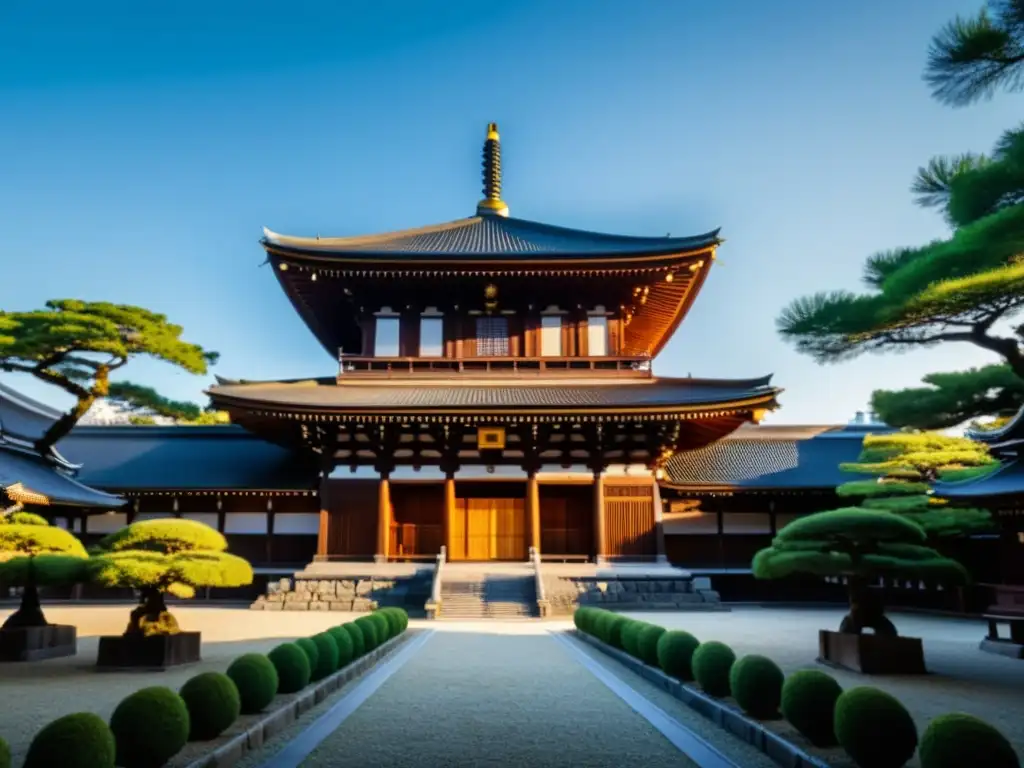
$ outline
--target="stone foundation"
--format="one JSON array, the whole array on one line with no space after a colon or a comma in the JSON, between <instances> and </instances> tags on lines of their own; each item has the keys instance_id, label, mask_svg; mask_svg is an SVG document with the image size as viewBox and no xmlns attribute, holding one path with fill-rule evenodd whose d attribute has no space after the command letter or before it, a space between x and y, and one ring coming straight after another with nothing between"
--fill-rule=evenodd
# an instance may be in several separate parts
<instances>
[{"instance_id":1,"label":"stone foundation","mask_svg":"<svg viewBox=\"0 0 1024 768\"><path fill-rule=\"evenodd\" d=\"M292 577L273 581L268 584L267 594L259 596L249 608L257 610L369 612L379 607L394 606L404 608L411 613L422 613L426 600L430 597L431 581L418 575L409 577L389 578L352 576L343 578L306 578Z\"/></svg>"},{"instance_id":2,"label":"stone foundation","mask_svg":"<svg viewBox=\"0 0 1024 768\"><path fill-rule=\"evenodd\" d=\"M585 577L558 577L544 575L543 579L546 601L549 606L549 615L569 615L580 605L592 605L613 610L671 610L675 611L698 610L729 610L722 605L720 595L711 588L710 578L704 577L683 577L671 578L652 576L632 576L589 578Z\"/></svg>"}]
</instances>

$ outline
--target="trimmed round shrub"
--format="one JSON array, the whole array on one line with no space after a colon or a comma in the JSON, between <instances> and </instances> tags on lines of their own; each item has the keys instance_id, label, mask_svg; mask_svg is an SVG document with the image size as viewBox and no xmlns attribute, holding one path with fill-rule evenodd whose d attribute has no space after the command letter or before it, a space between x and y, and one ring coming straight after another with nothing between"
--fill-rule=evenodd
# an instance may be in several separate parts
<instances>
[{"instance_id":1,"label":"trimmed round shrub","mask_svg":"<svg viewBox=\"0 0 1024 768\"><path fill-rule=\"evenodd\" d=\"M638 634L637 643L638 657L646 664L657 667L658 665L657 648L660 637L666 633L665 627L649 624L642 628Z\"/></svg>"},{"instance_id":2,"label":"trimmed round shrub","mask_svg":"<svg viewBox=\"0 0 1024 768\"><path fill-rule=\"evenodd\" d=\"M921 738L918 752L921 768L958 768L975 765L987 768L1020 768L1021 764L1013 747L1002 733L979 718L963 713L952 713L933 718Z\"/></svg>"},{"instance_id":3,"label":"trimmed round shrub","mask_svg":"<svg viewBox=\"0 0 1024 768\"><path fill-rule=\"evenodd\" d=\"M390 607L379 610L378 614L383 615L388 624L389 630L389 637L396 637L404 631L404 627L401 614L405 613L399 609Z\"/></svg>"},{"instance_id":4,"label":"trimmed round shrub","mask_svg":"<svg viewBox=\"0 0 1024 768\"><path fill-rule=\"evenodd\" d=\"M837 745L834 727L834 715L836 702L842 693L841 685L831 676L819 670L810 669L798 671L788 676L782 686L780 707L782 716L813 744L819 747L832 747Z\"/></svg>"},{"instance_id":5,"label":"trimmed round shrub","mask_svg":"<svg viewBox=\"0 0 1024 768\"><path fill-rule=\"evenodd\" d=\"M339 626L330 628L325 632L333 639L338 651L338 661L337 668L340 669L348 665L354 658L354 653L352 637L346 630Z\"/></svg>"},{"instance_id":6,"label":"trimmed round shrub","mask_svg":"<svg viewBox=\"0 0 1024 768\"><path fill-rule=\"evenodd\" d=\"M185 701L175 692L168 687L154 686L141 689L123 699L118 705L111 716L110 725L116 744L116 765L125 768L160 768L186 745L190 730L189 714Z\"/></svg>"},{"instance_id":7,"label":"trimmed round shrub","mask_svg":"<svg viewBox=\"0 0 1024 768\"><path fill-rule=\"evenodd\" d=\"M367 652L374 650L382 641L379 637L377 623L369 620L368 616L357 618L353 623L363 632L364 645Z\"/></svg>"},{"instance_id":8,"label":"trimmed round shrub","mask_svg":"<svg viewBox=\"0 0 1024 768\"><path fill-rule=\"evenodd\" d=\"M355 626L354 622L349 622L341 625L341 629L345 630L349 635L352 641L353 651L353 660L366 654L366 650L365 639L362 631L359 627Z\"/></svg>"},{"instance_id":9,"label":"trimmed round shrub","mask_svg":"<svg viewBox=\"0 0 1024 768\"><path fill-rule=\"evenodd\" d=\"M867 686L861 686L844 691L836 702L834 717L835 734L839 744L860 768L901 768L913 757L918 741L916 726L909 712L896 698L879 689Z\"/></svg>"},{"instance_id":10,"label":"trimmed round shrub","mask_svg":"<svg viewBox=\"0 0 1024 768\"><path fill-rule=\"evenodd\" d=\"M700 644L694 653L692 659L692 669L695 679L703 691L714 697L724 697L730 695L730 675L731 669L736 659L735 654L729 646L720 642L712 641Z\"/></svg>"},{"instance_id":11,"label":"trimmed round shrub","mask_svg":"<svg viewBox=\"0 0 1024 768\"><path fill-rule=\"evenodd\" d=\"M188 709L190 725L189 741L209 740L217 737L237 720L241 709L240 695L234 682L224 674L217 672L206 672L194 676L183 685L179 692Z\"/></svg>"},{"instance_id":12,"label":"trimmed round shrub","mask_svg":"<svg viewBox=\"0 0 1024 768\"><path fill-rule=\"evenodd\" d=\"M750 654L739 659L731 667L729 681L732 696L744 711L755 718L764 720L776 718L779 713L782 688L786 676L774 661L762 655Z\"/></svg>"},{"instance_id":13,"label":"trimmed round shrub","mask_svg":"<svg viewBox=\"0 0 1024 768\"><path fill-rule=\"evenodd\" d=\"M619 631L623 649L632 656L636 658L640 658L639 643L639 634L645 627L650 626L647 622L631 619L627 619L627 624Z\"/></svg>"},{"instance_id":14,"label":"trimmed round shrub","mask_svg":"<svg viewBox=\"0 0 1024 768\"><path fill-rule=\"evenodd\" d=\"M11 768L11 755L9 745L0 737L0 768ZM111 749L111 759L107 762L101 762L96 765L104 767L114 765L113 758L113 740L111 735L110 743ZM106 729L106 723L102 724Z\"/></svg>"},{"instance_id":15,"label":"trimmed round shrub","mask_svg":"<svg viewBox=\"0 0 1024 768\"><path fill-rule=\"evenodd\" d=\"M403 608L397 607L392 609L399 618L400 622L400 632L405 632L408 628L409 617L407 611Z\"/></svg>"},{"instance_id":16,"label":"trimmed round shrub","mask_svg":"<svg viewBox=\"0 0 1024 768\"><path fill-rule=\"evenodd\" d=\"M618 614L610 613L605 625L606 637L605 642L618 649L622 649L622 640L621 633L628 620L627 618Z\"/></svg>"},{"instance_id":17,"label":"trimmed round shrub","mask_svg":"<svg viewBox=\"0 0 1024 768\"><path fill-rule=\"evenodd\" d=\"M592 620L592 634L599 640L608 644L609 628L610 624L614 619L614 614L605 610L598 610L595 614Z\"/></svg>"},{"instance_id":18,"label":"trimmed round shrub","mask_svg":"<svg viewBox=\"0 0 1024 768\"><path fill-rule=\"evenodd\" d=\"M278 676L278 692L284 694L299 692L309 684L312 672L308 657L301 647L295 643L283 643L274 648L267 656L274 666Z\"/></svg>"},{"instance_id":19,"label":"trimmed round shrub","mask_svg":"<svg viewBox=\"0 0 1024 768\"><path fill-rule=\"evenodd\" d=\"M116 746L114 735L103 719L92 713L75 713L60 717L43 727L32 740L23 764L24 768L51 768L58 766L69 768L115 768ZM8 745L0 739L0 768L11 768L11 755Z\"/></svg>"},{"instance_id":20,"label":"trimmed round shrub","mask_svg":"<svg viewBox=\"0 0 1024 768\"><path fill-rule=\"evenodd\" d=\"M681 681L693 681L692 658L695 651L700 644L698 639L688 632L676 630L666 632L660 636L656 649L658 665L665 673Z\"/></svg>"},{"instance_id":21,"label":"trimmed round shrub","mask_svg":"<svg viewBox=\"0 0 1024 768\"><path fill-rule=\"evenodd\" d=\"M309 662L310 669L312 675L312 670L315 669L319 659L319 652L316 643L310 638L300 638L294 641L297 646L305 653Z\"/></svg>"},{"instance_id":22,"label":"trimmed round shrub","mask_svg":"<svg viewBox=\"0 0 1024 768\"><path fill-rule=\"evenodd\" d=\"M240 697L242 714L254 714L262 711L271 703L278 690L278 678L275 666L265 654L249 653L236 658L229 667L226 674L236 684Z\"/></svg>"},{"instance_id":23,"label":"trimmed round shrub","mask_svg":"<svg viewBox=\"0 0 1024 768\"><path fill-rule=\"evenodd\" d=\"M584 605L576 608L573 615L573 619L576 629L582 632L587 632L587 626L586 626L588 614L592 609Z\"/></svg>"},{"instance_id":24,"label":"trimmed round shrub","mask_svg":"<svg viewBox=\"0 0 1024 768\"><path fill-rule=\"evenodd\" d=\"M378 612L373 612L367 617L369 621L373 622L377 629L377 646L381 645L392 637L391 630L391 625L385 616Z\"/></svg>"},{"instance_id":25,"label":"trimmed round shrub","mask_svg":"<svg viewBox=\"0 0 1024 768\"><path fill-rule=\"evenodd\" d=\"M321 680L337 671L339 662L339 653L337 644L326 631L312 636L311 640L316 644L318 653L318 660L312 671L312 681Z\"/></svg>"}]
</instances>

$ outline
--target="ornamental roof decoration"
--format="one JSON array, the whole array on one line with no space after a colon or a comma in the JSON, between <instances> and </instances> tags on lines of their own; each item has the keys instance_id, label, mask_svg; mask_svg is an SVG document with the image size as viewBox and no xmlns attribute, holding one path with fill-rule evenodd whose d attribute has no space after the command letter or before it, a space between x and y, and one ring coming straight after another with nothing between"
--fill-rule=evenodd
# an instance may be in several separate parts
<instances>
[{"instance_id":1,"label":"ornamental roof decoration","mask_svg":"<svg viewBox=\"0 0 1024 768\"><path fill-rule=\"evenodd\" d=\"M609 234L550 225L511 217L508 206L501 196L502 177L501 172L500 137L495 123L489 123L483 153L483 199L478 203L475 216L444 223L380 234L342 237L304 237L281 234L264 227L262 245L271 255L314 258L324 260L386 260L400 257L403 261L432 260L452 261L482 259L513 261L591 259L602 256L618 259L647 256L683 255L712 249L722 242L717 229L689 237L641 237Z\"/></svg>"}]
</instances>

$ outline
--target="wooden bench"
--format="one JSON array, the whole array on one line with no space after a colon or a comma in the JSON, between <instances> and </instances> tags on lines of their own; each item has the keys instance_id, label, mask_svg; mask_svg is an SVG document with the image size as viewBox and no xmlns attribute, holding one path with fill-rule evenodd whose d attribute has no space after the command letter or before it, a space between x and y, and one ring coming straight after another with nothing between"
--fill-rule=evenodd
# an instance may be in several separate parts
<instances>
[{"instance_id":1,"label":"wooden bench","mask_svg":"<svg viewBox=\"0 0 1024 768\"><path fill-rule=\"evenodd\" d=\"M1007 642L1024 645L1024 613L1011 612L1003 610L997 613L986 613L983 617L988 623L988 633L987 640ZM1000 637L999 630L999 624L1009 624L1009 638Z\"/></svg>"}]
</instances>

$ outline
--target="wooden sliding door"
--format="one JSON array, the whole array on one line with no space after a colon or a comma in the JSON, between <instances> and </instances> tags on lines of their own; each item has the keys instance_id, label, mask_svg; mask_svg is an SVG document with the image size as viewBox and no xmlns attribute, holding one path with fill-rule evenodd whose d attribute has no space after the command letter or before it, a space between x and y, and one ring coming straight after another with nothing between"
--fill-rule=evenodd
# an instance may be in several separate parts
<instances>
[{"instance_id":1,"label":"wooden sliding door","mask_svg":"<svg viewBox=\"0 0 1024 768\"><path fill-rule=\"evenodd\" d=\"M457 500L450 531L451 541L449 556L451 560L525 560L527 547L525 500L515 498L471 498Z\"/></svg>"}]
</instances>

